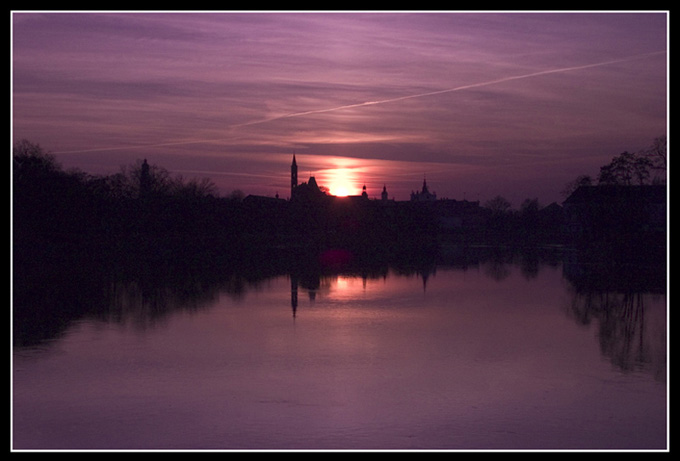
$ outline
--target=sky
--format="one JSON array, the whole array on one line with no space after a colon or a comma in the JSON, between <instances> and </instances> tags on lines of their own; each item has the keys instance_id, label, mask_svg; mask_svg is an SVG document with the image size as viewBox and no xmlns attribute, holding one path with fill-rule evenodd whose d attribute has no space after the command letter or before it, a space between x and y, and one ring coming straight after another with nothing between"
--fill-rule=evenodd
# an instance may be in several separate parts
<instances>
[{"instance_id":1,"label":"sky","mask_svg":"<svg viewBox=\"0 0 680 461\"><path fill-rule=\"evenodd\" d=\"M378 198L384 186L395 200L408 200L411 192L420 189L424 181L439 198L485 202L500 195L518 208L523 200L537 198L542 205L564 201L563 187L582 173L596 177L600 168L623 151L636 152L648 147L668 130L668 12L427 12L411 11L389 12L56 12L12 11L11 37L12 137L37 143L64 167L96 175L114 174L142 159L187 179L209 177L223 196L239 189L246 194L290 197L290 161L296 156L300 182L312 176L332 193L359 194L364 184L370 196Z\"/></svg>"}]
</instances>

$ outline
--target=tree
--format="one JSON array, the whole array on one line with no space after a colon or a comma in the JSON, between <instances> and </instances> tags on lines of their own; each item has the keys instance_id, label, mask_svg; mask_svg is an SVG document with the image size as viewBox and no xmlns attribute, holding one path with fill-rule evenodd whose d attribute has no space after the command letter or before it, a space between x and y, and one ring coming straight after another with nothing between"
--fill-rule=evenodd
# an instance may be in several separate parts
<instances>
[{"instance_id":1,"label":"tree","mask_svg":"<svg viewBox=\"0 0 680 461\"><path fill-rule=\"evenodd\" d=\"M530 199L526 198L520 207L520 212L525 215L528 214L534 214L538 212L541 208L537 198Z\"/></svg>"},{"instance_id":2,"label":"tree","mask_svg":"<svg viewBox=\"0 0 680 461\"><path fill-rule=\"evenodd\" d=\"M665 135L655 139L650 147L637 153L624 152L613 158L610 163L601 167L597 180L598 185L631 185L662 184L666 183L667 149L667 141ZM569 197L578 187L594 185L593 179L588 175L580 175L574 180L566 184L562 192L563 197Z\"/></svg>"},{"instance_id":3,"label":"tree","mask_svg":"<svg viewBox=\"0 0 680 461\"><path fill-rule=\"evenodd\" d=\"M245 194L242 190L238 189L234 189L228 196L228 199L236 202L240 202L244 200Z\"/></svg>"},{"instance_id":4,"label":"tree","mask_svg":"<svg viewBox=\"0 0 680 461\"><path fill-rule=\"evenodd\" d=\"M22 139L13 146L13 227L20 238L39 235L41 239L53 238L60 239L79 234L88 226L92 210L92 202L87 184L88 178L81 172L65 172L52 155L46 152L37 144Z\"/></svg>"},{"instance_id":5,"label":"tree","mask_svg":"<svg viewBox=\"0 0 680 461\"><path fill-rule=\"evenodd\" d=\"M174 182L167 170L156 165L149 165L146 160L137 160L137 162L129 167L123 167L122 172L127 181L127 187L131 189L137 195L142 195L146 194L153 195L167 195L171 193L174 187Z\"/></svg>"},{"instance_id":6,"label":"tree","mask_svg":"<svg viewBox=\"0 0 680 461\"><path fill-rule=\"evenodd\" d=\"M53 155L46 152L37 144L32 143L24 139L16 143L13 147L13 176L15 181L20 181L24 179L28 176L34 176L38 175L42 176L55 174L63 172L60 165L57 162Z\"/></svg>"},{"instance_id":7,"label":"tree","mask_svg":"<svg viewBox=\"0 0 680 461\"><path fill-rule=\"evenodd\" d=\"M645 153L654 159L655 167L660 167L666 170L667 162L667 136L663 136L655 139L651 147L646 150Z\"/></svg>"},{"instance_id":8,"label":"tree","mask_svg":"<svg viewBox=\"0 0 680 461\"><path fill-rule=\"evenodd\" d=\"M511 207L511 203L503 197L499 195L490 200L486 202L485 207L490 210L494 214L501 215L506 213Z\"/></svg>"},{"instance_id":9,"label":"tree","mask_svg":"<svg viewBox=\"0 0 680 461\"><path fill-rule=\"evenodd\" d=\"M218 190L216 185L208 178L200 178L202 179L193 178L185 183L180 181L181 194L193 197L209 197L218 195Z\"/></svg>"},{"instance_id":10,"label":"tree","mask_svg":"<svg viewBox=\"0 0 680 461\"><path fill-rule=\"evenodd\" d=\"M535 235L538 226L540 206L537 198L531 199L527 198L521 203L519 211L519 223L522 229L522 232L526 235Z\"/></svg>"},{"instance_id":11,"label":"tree","mask_svg":"<svg viewBox=\"0 0 680 461\"><path fill-rule=\"evenodd\" d=\"M661 136L663 137L656 138L650 147L642 152L642 155L646 156L651 162L651 168L654 173L652 180L652 182L657 184L666 182L667 156L667 136Z\"/></svg>"},{"instance_id":12,"label":"tree","mask_svg":"<svg viewBox=\"0 0 680 461\"><path fill-rule=\"evenodd\" d=\"M613 158L609 164L601 167L598 179L598 184L609 185L629 185L636 184L640 185L647 184L650 177L650 170L652 167L652 161L646 156L628 152L624 152Z\"/></svg>"}]
</instances>

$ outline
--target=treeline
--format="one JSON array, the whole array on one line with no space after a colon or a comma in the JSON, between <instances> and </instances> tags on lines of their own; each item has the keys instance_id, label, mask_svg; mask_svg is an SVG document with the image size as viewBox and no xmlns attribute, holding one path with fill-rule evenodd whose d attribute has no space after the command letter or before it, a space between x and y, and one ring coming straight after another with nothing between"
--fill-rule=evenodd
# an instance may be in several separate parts
<instances>
[{"instance_id":1,"label":"treeline","mask_svg":"<svg viewBox=\"0 0 680 461\"><path fill-rule=\"evenodd\" d=\"M564 216L561 205L554 203L545 206L541 204L537 198L525 199L518 208L514 209L509 201L500 195L484 203L482 214L481 224L474 229L472 240L478 243L484 243L502 245L527 246L564 243L565 238Z\"/></svg>"},{"instance_id":2,"label":"treeline","mask_svg":"<svg viewBox=\"0 0 680 461\"><path fill-rule=\"evenodd\" d=\"M615 233L623 233L632 226L624 220L633 221L636 225L644 224L644 216L632 208L625 186L661 186L666 184L667 170L667 144L666 135L655 139L649 147L636 152L625 151L613 157L609 163L601 166L596 177L584 173L566 184L562 191L563 198L567 199L582 186L597 186L610 187L614 191L616 186L624 188L615 189L617 197L611 197L612 201L602 204L606 208L599 211L599 216L593 216L593 224L604 227ZM560 205L553 203L544 207L536 198L524 200L517 209L513 209L511 203L502 196L498 196L485 203L484 208L486 215L480 234L486 241L505 242L564 243L570 240L566 227L565 215ZM593 209L598 204L593 203ZM614 204L620 208L616 210Z\"/></svg>"},{"instance_id":3,"label":"treeline","mask_svg":"<svg viewBox=\"0 0 680 461\"><path fill-rule=\"evenodd\" d=\"M392 207L375 200L331 200L327 195L314 203L261 197L255 200L244 199L242 192L221 197L211 180L187 180L179 176L173 177L164 169L141 160L113 175L94 176L78 171L64 171L54 158L36 145L24 140L13 146L13 227L15 262L26 263L69 257L100 258L108 264L141 260L202 265L251 264L262 253L262 259L268 262L273 251L308 250L312 253L331 248L345 248L357 257L380 258L403 256L430 249L441 239L459 244L525 245L562 242L564 238L564 218L561 206L554 203L544 207L535 199L526 199L516 211L501 195L481 206L456 207L455 201L438 201L431 203L392 202ZM658 138L648 150L635 154L623 153L601 168L598 184L624 184L657 183L665 179L665 138ZM568 185L565 196L581 185L594 184L594 180L584 174Z\"/></svg>"},{"instance_id":4,"label":"treeline","mask_svg":"<svg viewBox=\"0 0 680 461\"><path fill-rule=\"evenodd\" d=\"M434 220L428 212L409 209L386 214L368 204L343 203L332 206L274 199L254 201L246 200L239 193L221 198L211 181L186 180L181 177L173 177L163 168L140 161L110 176L94 176L78 171L64 171L52 156L27 140L15 145L13 155L13 233L15 268L57 262L66 258L70 263L98 258L101 264L109 265L145 263L211 265L219 267L270 263L274 252L297 251L317 252L329 248L344 248L359 256L381 257L422 248L436 232Z\"/></svg>"},{"instance_id":5,"label":"treeline","mask_svg":"<svg viewBox=\"0 0 680 461\"><path fill-rule=\"evenodd\" d=\"M587 174L580 175L564 187L562 194L566 198L580 186L607 185L619 185L623 186L634 185L666 185L667 165L667 136L662 136L655 139L649 147L638 152L632 152L625 151L613 157L610 163L601 166L598 176L594 178Z\"/></svg>"},{"instance_id":6,"label":"treeline","mask_svg":"<svg viewBox=\"0 0 680 461\"><path fill-rule=\"evenodd\" d=\"M143 170L141 163L111 176L91 176L79 171L64 171L54 158L36 145L23 141L15 146L13 156L13 233L15 249L15 261L20 262L37 252L42 252L43 259L80 255L85 258L100 255L108 260L127 255L134 257L180 257L178 249L190 250L213 237L227 238L231 223L224 215L223 199L216 197L214 186L207 182L185 181L181 178L173 178L164 170L155 166L149 168L148 188L143 191L141 177Z\"/></svg>"}]
</instances>

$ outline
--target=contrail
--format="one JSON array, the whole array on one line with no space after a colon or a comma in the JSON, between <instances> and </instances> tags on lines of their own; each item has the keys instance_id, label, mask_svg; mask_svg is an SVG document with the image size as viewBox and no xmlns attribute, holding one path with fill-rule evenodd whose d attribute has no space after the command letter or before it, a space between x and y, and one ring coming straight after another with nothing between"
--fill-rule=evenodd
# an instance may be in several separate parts
<instances>
[{"instance_id":1,"label":"contrail","mask_svg":"<svg viewBox=\"0 0 680 461\"><path fill-rule=\"evenodd\" d=\"M664 51L657 51L643 54L589 64L551 69L507 77L445 89L373 101L368 101L328 108L291 113L239 124L230 125L229 128L236 128L268 123L278 120L339 111L354 108L392 103L411 99L420 98L493 85L507 82L552 74L569 72L633 61L667 53ZM189 140L156 144L151 145L137 146L137 148L161 147L214 142L221 141L213 138L213 140ZM75 151L56 152L59 153L75 153L127 149L136 147L128 147L100 148Z\"/></svg>"},{"instance_id":2,"label":"contrail","mask_svg":"<svg viewBox=\"0 0 680 461\"><path fill-rule=\"evenodd\" d=\"M273 117L268 119L244 123L236 126L245 126L269 122L280 119L304 116L308 115L331 112L359 107L397 102L410 99L419 98L487 86L493 85L510 81L523 79L557 73L561 73L597 67L626 62L661 54L665 54L665 50L613 60L590 64L539 71L515 76L511 76L483 82L464 85L453 88L403 96L394 98L352 104L323 109L294 113Z\"/></svg>"}]
</instances>

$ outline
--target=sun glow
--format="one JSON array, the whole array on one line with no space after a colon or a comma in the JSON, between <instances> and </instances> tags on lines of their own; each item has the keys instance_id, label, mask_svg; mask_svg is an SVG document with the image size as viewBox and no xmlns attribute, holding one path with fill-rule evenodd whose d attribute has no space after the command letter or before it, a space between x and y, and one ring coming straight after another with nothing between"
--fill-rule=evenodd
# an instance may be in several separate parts
<instances>
[{"instance_id":1,"label":"sun glow","mask_svg":"<svg viewBox=\"0 0 680 461\"><path fill-rule=\"evenodd\" d=\"M347 187L343 185L339 185L332 188L331 187L330 193L333 195L342 197L350 195Z\"/></svg>"},{"instance_id":2,"label":"sun glow","mask_svg":"<svg viewBox=\"0 0 680 461\"><path fill-rule=\"evenodd\" d=\"M358 185L358 179L355 172L351 169L347 168L337 168L326 171L326 184L329 189L329 194L337 196L341 196L357 195L360 188Z\"/></svg>"}]
</instances>

